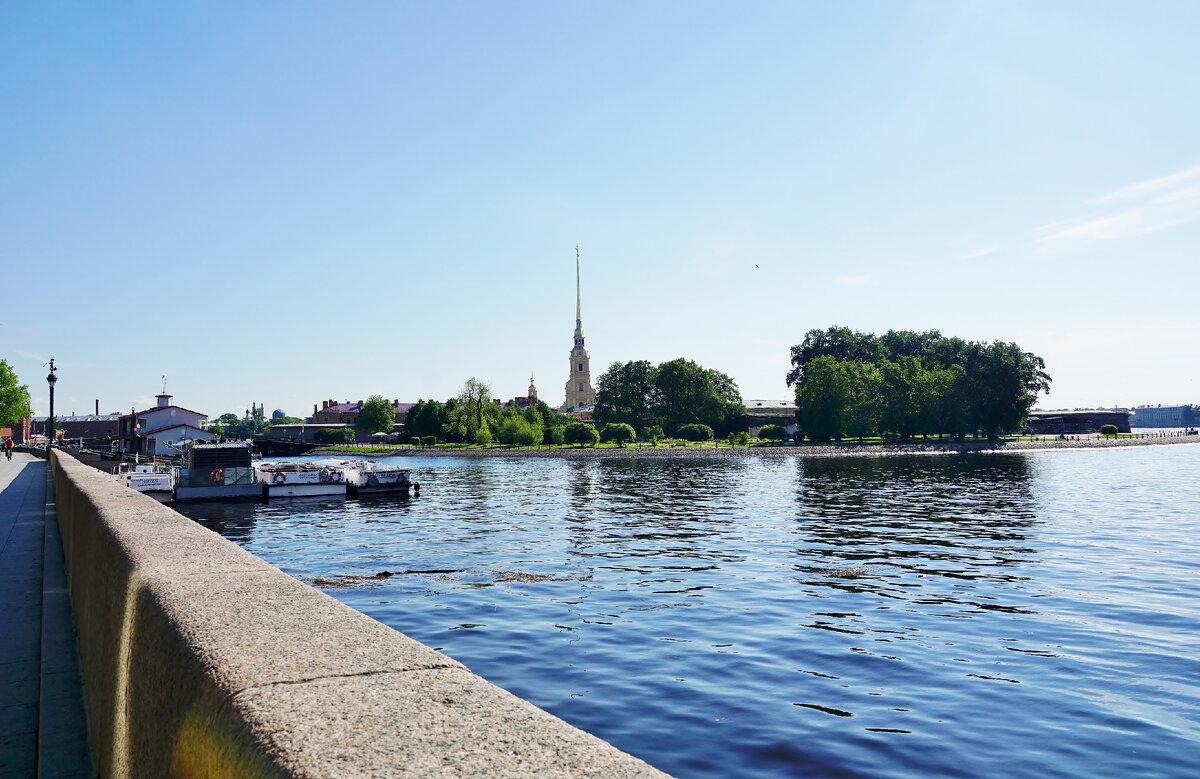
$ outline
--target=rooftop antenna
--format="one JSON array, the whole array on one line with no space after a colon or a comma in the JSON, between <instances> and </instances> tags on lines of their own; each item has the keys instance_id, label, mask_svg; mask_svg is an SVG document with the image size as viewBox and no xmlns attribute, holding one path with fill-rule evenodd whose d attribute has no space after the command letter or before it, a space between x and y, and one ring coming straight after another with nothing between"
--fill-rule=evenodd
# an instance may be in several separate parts
<instances>
[{"instance_id":1,"label":"rooftop antenna","mask_svg":"<svg viewBox=\"0 0 1200 779\"><path fill-rule=\"evenodd\" d=\"M162 394L166 394L165 390L166 388L166 376L164 375L161 377L162 381Z\"/></svg>"}]
</instances>

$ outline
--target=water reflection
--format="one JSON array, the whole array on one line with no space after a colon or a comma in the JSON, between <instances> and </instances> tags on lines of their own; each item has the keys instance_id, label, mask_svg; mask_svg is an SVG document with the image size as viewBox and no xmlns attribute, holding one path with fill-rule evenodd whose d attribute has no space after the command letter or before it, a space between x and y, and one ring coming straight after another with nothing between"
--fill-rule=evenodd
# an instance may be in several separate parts
<instances>
[{"instance_id":1,"label":"water reflection","mask_svg":"<svg viewBox=\"0 0 1200 779\"><path fill-rule=\"evenodd\" d=\"M347 501L193 505L192 516L308 582L318 576L350 584L330 594L434 647L442 648L483 676L677 775L689 777L1039 775L1050 765L1062 776L1094 776L1102 753L1111 774L1138 772L1132 754L1163 770L1200 762L1198 741L1179 736L1190 727L1158 724L1200 718L1194 677L1195 594L1184 585L1200 570L1191 551L1198 520L1178 486L1196 470L1196 455L1100 453L883 458L656 460L431 460L412 466L425 486L420 497ZM381 569L398 575L372 580Z\"/></svg>"}]
</instances>

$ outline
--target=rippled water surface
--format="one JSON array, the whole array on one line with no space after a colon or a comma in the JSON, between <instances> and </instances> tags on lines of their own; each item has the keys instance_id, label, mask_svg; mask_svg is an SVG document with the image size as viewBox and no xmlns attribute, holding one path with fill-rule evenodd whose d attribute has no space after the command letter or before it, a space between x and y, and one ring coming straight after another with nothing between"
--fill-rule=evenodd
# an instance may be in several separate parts
<instances>
[{"instance_id":1,"label":"rippled water surface","mask_svg":"<svg viewBox=\"0 0 1200 779\"><path fill-rule=\"evenodd\" d=\"M424 486L420 498L191 505L181 510L295 576L340 581L350 586L326 590L349 605L449 654L493 682L679 777L1200 776L1200 515L1196 503L1200 445L1107 450L887 458L659 460L406 459ZM347 578L386 570L399 574L383 581Z\"/></svg>"}]
</instances>

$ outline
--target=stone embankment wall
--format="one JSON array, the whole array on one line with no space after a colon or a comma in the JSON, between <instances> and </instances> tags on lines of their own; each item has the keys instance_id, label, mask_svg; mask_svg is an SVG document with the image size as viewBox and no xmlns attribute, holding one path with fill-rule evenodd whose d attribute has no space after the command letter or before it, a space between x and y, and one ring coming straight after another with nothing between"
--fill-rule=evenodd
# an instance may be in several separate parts
<instances>
[{"instance_id":1,"label":"stone embankment wall","mask_svg":"<svg viewBox=\"0 0 1200 779\"><path fill-rule=\"evenodd\" d=\"M274 777L457 776L662 777L663 773L485 681L457 662L353 610L271 566L228 541L57 450L52 455L58 516L70 581L93 752L100 775L107 777Z\"/></svg>"}]
</instances>

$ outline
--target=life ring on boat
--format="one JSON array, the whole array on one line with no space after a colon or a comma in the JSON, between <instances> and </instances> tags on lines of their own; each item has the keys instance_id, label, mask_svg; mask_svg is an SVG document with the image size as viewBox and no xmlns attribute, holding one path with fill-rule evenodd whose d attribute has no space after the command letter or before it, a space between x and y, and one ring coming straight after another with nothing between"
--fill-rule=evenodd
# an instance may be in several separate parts
<instances>
[{"instance_id":1,"label":"life ring on boat","mask_svg":"<svg viewBox=\"0 0 1200 779\"><path fill-rule=\"evenodd\" d=\"M331 470L330 477L334 483L341 482L343 478L343 473L339 470Z\"/></svg>"},{"instance_id":2,"label":"life ring on boat","mask_svg":"<svg viewBox=\"0 0 1200 779\"><path fill-rule=\"evenodd\" d=\"M220 468L214 468L209 475L210 480L215 484L223 483L224 479L224 471Z\"/></svg>"},{"instance_id":3,"label":"life ring on boat","mask_svg":"<svg viewBox=\"0 0 1200 779\"><path fill-rule=\"evenodd\" d=\"M272 484L283 484L286 480L286 475L282 472L275 472L272 476Z\"/></svg>"}]
</instances>

